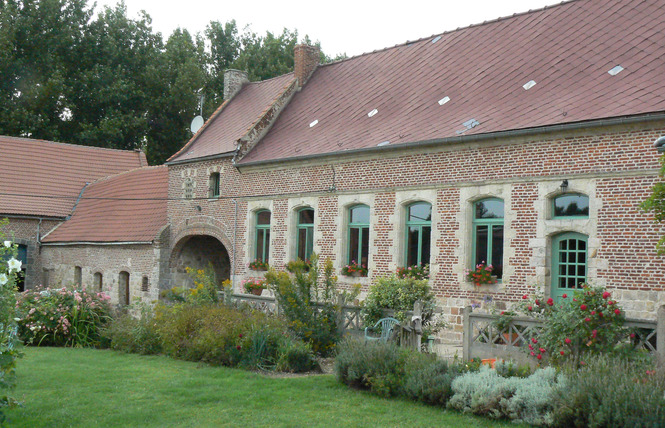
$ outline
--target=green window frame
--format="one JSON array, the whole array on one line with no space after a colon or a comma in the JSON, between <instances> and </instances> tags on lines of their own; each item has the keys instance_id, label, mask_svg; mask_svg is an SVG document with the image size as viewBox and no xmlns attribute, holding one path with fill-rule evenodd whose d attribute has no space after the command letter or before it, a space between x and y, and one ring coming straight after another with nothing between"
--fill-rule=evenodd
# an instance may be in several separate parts
<instances>
[{"instance_id":1,"label":"green window frame","mask_svg":"<svg viewBox=\"0 0 665 428\"><path fill-rule=\"evenodd\" d=\"M297 211L296 242L296 257L308 262L313 251L314 218L314 209L307 207L308 208L303 208Z\"/></svg>"},{"instance_id":2,"label":"green window frame","mask_svg":"<svg viewBox=\"0 0 665 428\"><path fill-rule=\"evenodd\" d=\"M589 218L589 200L588 196L580 193L563 193L552 198L552 219L564 219Z\"/></svg>"},{"instance_id":3,"label":"green window frame","mask_svg":"<svg viewBox=\"0 0 665 428\"><path fill-rule=\"evenodd\" d=\"M209 183L209 197L211 198L215 198L220 196L220 173L216 172L210 174Z\"/></svg>"},{"instance_id":4,"label":"green window frame","mask_svg":"<svg viewBox=\"0 0 665 428\"><path fill-rule=\"evenodd\" d=\"M426 202L422 201L410 204L406 208L405 235L405 266L422 266L430 263L431 249L431 225L432 205Z\"/></svg>"},{"instance_id":5,"label":"green window frame","mask_svg":"<svg viewBox=\"0 0 665 428\"><path fill-rule=\"evenodd\" d=\"M478 201L473 204L473 217L472 264L471 269L475 269L476 266L483 262L487 265L493 265L492 274L501 280L503 271L504 221L504 200L497 198L486 198Z\"/></svg>"},{"instance_id":6,"label":"green window frame","mask_svg":"<svg viewBox=\"0 0 665 428\"><path fill-rule=\"evenodd\" d=\"M271 212L265 208L264 210L260 210L255 213L255 259L265 263L269 263L270 237L270 232Z\"/></svg>"},{"instance_id":7,"label":"green window frame","mask_svg":"<svg viewBox=\"0 0 665 428\"><path fill-rule=\"evenodd\" d=\"M355 262L365 267L368 267L369 255L369 226L370 208L366 205L361 204L349 207L349 213L348 236L347 240L348 244L348 250L347 263L350 264Z\"/></svg>"},{"instance_id":8,"label":"green window frame","mask_svg":"<svg viewBox=\"0 0 665 428\"><path fill-rule=\"evenodd\" d=\"M577 232L567 232L552 237L552 243L551 296L556 300L561 299L564 293L571 293L576 289L580 288L580 284L587 282L588 260L588 236Z\"/></svg>"}]
</instances>

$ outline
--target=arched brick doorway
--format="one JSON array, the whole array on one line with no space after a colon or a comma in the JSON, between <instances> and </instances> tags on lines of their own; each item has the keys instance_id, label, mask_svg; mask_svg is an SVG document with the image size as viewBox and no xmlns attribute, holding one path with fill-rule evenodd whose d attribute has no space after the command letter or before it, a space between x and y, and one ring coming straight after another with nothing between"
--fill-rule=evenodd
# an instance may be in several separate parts
<instances>
[{"instance_id":1,"label":"arched brick doorway","mask_svg":"<svg viewBox=\"0 0 665 428\"><path fill-rule=\"evenodd\" d=\"M183 237L174 248L171 260L171 268L172 272L173 286L178 286L193 287L193 281L186 271L187 266L193 269L203 269L210 265L214 268L219 285L223 281L230 278L230 260L228 252L223 244L216 237L205 235L195 235Z\"/></svg>"}]
</instances>

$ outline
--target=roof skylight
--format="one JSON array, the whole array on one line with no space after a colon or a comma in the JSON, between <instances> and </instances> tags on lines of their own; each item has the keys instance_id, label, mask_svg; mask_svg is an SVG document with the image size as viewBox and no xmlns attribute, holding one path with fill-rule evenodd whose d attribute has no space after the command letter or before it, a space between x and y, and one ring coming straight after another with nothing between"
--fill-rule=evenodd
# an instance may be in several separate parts
<instances>
[{"instance_id":1,"label":"roof skylight","mask_svg":"<svg viewBox=\"0 0 665 428\"><path fill-rule=\"evenodd\" d=\"M463 126L465 126L467 130L470 129L471 129L479 125L481 123L475 119L470 119L463 123Z\"/></svg>"},{"instance_id":2,"label":"roof skylight","mask_svg":"<svg viewBox=\"0 0 665 428\"><path fill-rule=\"evenodd\" d=\"M438 103L439 105L443 105L450 101L450 98L447 96L445 96L445 97L439 100Z\"/></svg>"},{"instance_id":3,"label":"roof skylight","mask_svg":"<svg viewBox=\"0 0 665 428\"><path fill-rule=\"evenodd\" d=\"M537 84L536 83L534 80L530 80L530 81L523 85L523 88L526 90L528 90Z\"/></svg>"},{"instance_id":4,"label":"roof skylight","mask_svg":"<svg viewBox=\"0 0 665 428\"><path fill-rule=\"evenodd\" d=\"M435 37L432 41L432 43L435 43L441 39L441 36L439 36Z\"/></svg>"},{"instance_id":5,"label":"roof skylight","mask_svg":"<svg viewBox=\"0 0 665 428\"><path fill-rule=\"evenodd\" d=\"M609 74L613 76L617 75L618 74L625 69L620 65L617 65L608 71Z\"/></svg>"},{"instance_id":6,"label":"roof skylight","mask_svg":"<svg viewBox=\"0 0 665 428\"><path fill-rule=\"evenodd\" d=\"M315 120L313 121L309 124L310 129L312 127L313 127L318 124L319 121L317 120Z\"/></svg>"},{"instance_id":7,"label":"roof skylight","mask_svg":"<svg viewBox=\"0 0 665 428\"><path fill-rule=\"evenodd\" d=\"M385 146L390 144L390 141L385 141L378 143L377 146L382 147L380 146Z\"/></svg>"},{"instance_id":8,"label":"roof skylight","mask_svg":"<svg viewBox=\"0 0 665 428\"><path fill-rule=\"evenodd\" d=\"M378 110L376 109L374 109L368 113L368 117L372 117L378 113Z\"/></svg>"}]
</instances>

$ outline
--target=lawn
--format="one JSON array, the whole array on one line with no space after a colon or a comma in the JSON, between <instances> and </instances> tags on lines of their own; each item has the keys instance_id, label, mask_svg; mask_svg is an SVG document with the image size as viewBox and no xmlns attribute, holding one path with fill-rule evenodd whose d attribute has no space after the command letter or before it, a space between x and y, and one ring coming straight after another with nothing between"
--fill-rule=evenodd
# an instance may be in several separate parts
<instances>
[{"instance_id":1,"label":"lawn","mask_svg":"<svg viewBox=\"0 0 665 428\"><path fill-rule=\"evenodd\" d=\"M338 384L332 375L279 378L234 369L207 366L175 360L166 357L129 355L107 350L56 348L27 348L18 366L19 385L14 394L24 402L24 406L8 412L11 426L24 427L65 426L96 427L126 426L155 427L184 426L294 426L363 426L434 426L475 427L516 426L509 423L497 423L407 401L382 399Z\"/></svg>"}]
</instances>

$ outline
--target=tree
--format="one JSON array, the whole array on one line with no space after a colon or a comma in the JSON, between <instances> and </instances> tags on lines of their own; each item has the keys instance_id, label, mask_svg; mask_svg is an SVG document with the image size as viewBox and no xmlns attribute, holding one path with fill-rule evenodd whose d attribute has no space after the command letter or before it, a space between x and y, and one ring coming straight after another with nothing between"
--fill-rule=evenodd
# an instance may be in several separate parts
<instances>
[{"instance_id":1,"label":"tree","mask_svg":"<svg viewBox=\"0 0 665 428\"><path fill-rule=\"evenodd\" d=\"M642 205L642 209L648 212L653 212L655 222L660 223L665 223L665 181L657 182L652 189L652 194ZM658 254L665 254L665 235L661 237L661 238L658 244ZM662 166L660 172L660 177L665 177L665 154L662 155L660 160Z\"/></svg>"}]
</instances>

